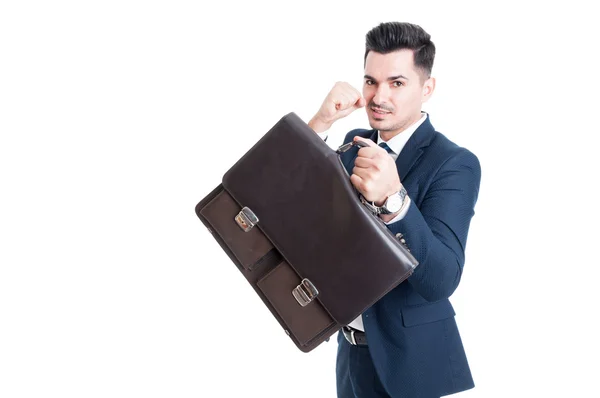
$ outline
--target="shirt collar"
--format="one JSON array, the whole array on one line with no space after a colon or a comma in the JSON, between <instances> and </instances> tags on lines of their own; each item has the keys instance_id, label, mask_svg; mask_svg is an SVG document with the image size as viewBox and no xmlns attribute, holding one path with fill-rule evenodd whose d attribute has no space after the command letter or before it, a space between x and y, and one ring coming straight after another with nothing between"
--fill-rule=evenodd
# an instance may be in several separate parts
<instances>
[{"instance_id":1,"label":"shirt collar","mask_svg":"<svg viewBox=\"0 0 600 398\"><path fill-rule=\"evenodd\" d=\"M386 143L389 146L396 156L401 153L402 150L407 142L419 126L426 120L427 116L427 112L421 112L422 117L416 122L400 133L395 136ZM384 142L380 135L380 131L377 131L377 144Z\"/></svg>"}]
</instances>

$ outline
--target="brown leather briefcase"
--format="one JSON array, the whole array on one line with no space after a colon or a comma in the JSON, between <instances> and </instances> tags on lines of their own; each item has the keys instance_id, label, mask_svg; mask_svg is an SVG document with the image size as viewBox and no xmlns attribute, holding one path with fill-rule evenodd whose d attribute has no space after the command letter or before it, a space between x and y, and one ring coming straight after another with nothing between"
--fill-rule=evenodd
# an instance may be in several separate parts
<instances>
[{"instance_id":1,"label":"brown leather briefcase","mask_svg":"<svg viewBox=\"0 0 600 398\"><path fill-rule=\"evenodd\" d=\"M235 264L298 348L304 352L309 352L353 320L387 293L410 276L418 263L405 246L393 235L380 218L371 213L360 200L338 155L353 145L345 144L336 151L330 148L308 125L293 112L284 116L242 157L225 173L220 184L196 205L196 214Z\"/></svg>"}]
</instances>

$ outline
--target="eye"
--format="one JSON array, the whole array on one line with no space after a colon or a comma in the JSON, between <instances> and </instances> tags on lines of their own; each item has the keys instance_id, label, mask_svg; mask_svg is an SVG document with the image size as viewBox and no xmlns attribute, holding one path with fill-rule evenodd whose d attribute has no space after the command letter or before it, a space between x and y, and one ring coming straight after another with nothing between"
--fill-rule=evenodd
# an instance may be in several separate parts
<instances>
[{"instance_id":1,"label":"eye","mask_svg":"<svg viewBox=\"0 0 600 398\"><path fill-rule=\"evenodd\" d=\"M374 84L373 80L369 79L368 79L364 82L368 85L370 85Z\"/></svg>"},{"instance_id":2,"label":"eye","mask_svg":"<svg viewBox=\"0 0 600 398\"><path fill-rule=\"evenodd\" d=\"M394 81L393 83L394 87L399 87L405 85L400 81Z\"/></svg>"}]
</instances>

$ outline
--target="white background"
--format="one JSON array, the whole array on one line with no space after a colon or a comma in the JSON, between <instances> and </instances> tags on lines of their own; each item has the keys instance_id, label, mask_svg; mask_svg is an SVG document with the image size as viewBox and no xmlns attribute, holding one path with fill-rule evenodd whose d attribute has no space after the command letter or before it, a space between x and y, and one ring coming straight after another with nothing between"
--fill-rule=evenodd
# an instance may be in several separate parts
<instances>
[{"instance_id":1,"label":"white background","mask_svg":"<svg viewBox=\"0 0 600 398\"><path fill-rule=\"evenodd\" d=\"M306 355L295 347L195 215L194 206L219 183L223 173L281 117L292 111L308 122L335 81L344 80L361 89L365 33L381 21L398 20L418 23L430 33L438 51L433 71L438 83L433 98L425 106L436 129L477 154L482 166L481 190L470 232L463 280L452 300L477 388L456 396L485 397L598 396L598 261L597 158L598 21L590 9L573 1L553 5L543 2L462 4L455 2L340 2L288 3L147 1L59 2L3 1L0 12L0 397L335 397L335 338ZM334 124L328 143L336 147L349 129L368 126L364 110Z\"/></svg>"}]
</instances>

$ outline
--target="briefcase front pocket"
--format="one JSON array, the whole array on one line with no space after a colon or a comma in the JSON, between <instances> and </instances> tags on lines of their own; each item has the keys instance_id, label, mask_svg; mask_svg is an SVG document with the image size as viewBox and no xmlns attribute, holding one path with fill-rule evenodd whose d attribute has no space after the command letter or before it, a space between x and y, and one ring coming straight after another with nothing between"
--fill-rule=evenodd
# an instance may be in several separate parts
<instances>
[{"instance_id":1,"label":"briefcase front pocket","mask_svg":"<svg viewBox=\"0 0 600 398\"><path fill-rule=\"evenodd\" d=\"M274 247L271 243L257 226L245 231L236 220L242 209L226 190L222 190L208 203L202 208L201 213L210 224L216 234L234 255L245 270L250 270Z\"/></svg>"},{"instance_id":2,"label":"briefcase front pocket","mask_svg":"<svg viewBox=\"0 0 600 398\"><path fill-rule=\"evenodd\" d=\"M334 321L318 300L314 299L304 305L300 304L294 293L299 291L302 280L286 261L282 261L270 272L259 281L257 285L269 303L276 311L285 330L302 345L307 345L314 339L319 337L336 325Z\"/></svg>"}]
</instances>

